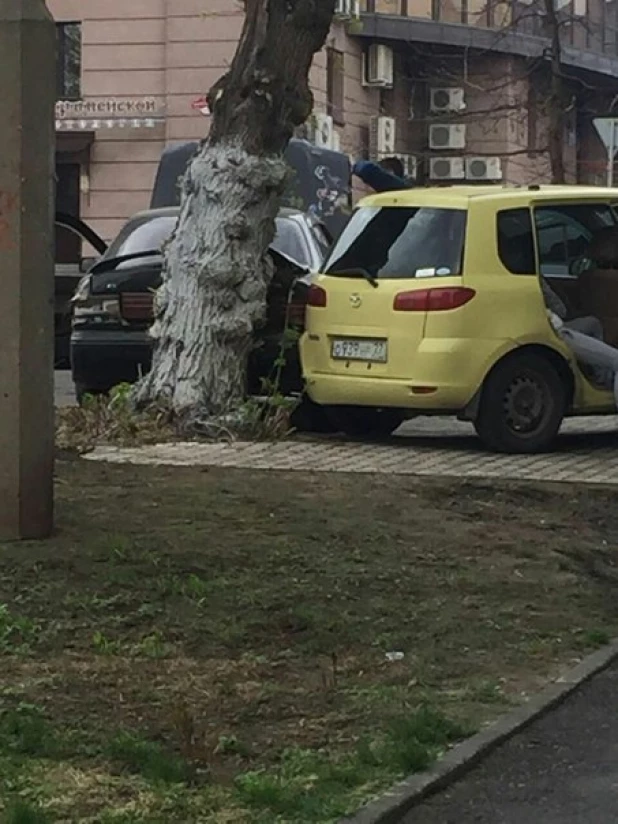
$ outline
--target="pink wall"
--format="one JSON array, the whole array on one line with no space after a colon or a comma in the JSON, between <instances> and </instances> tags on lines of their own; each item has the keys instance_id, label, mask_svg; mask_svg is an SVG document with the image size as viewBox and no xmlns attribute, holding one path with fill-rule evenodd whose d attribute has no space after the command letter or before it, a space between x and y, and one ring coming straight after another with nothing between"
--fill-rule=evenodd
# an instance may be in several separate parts
<instances>
[{"instance_id":1,"label":"pink wall","mask_svg":"<svg viewBox=\"0 0 618 824\"><path fill-rule=\"evenodd\" d=\"M158 160L166 143L203 138L207 132L209 120L191 107L191 103L208 89L226 69L232 57L242 21L239 4L226 0L129 0L47 0L55 21L82 22L82 92L85 99L108 97L154 97L166 120L152 129L102 129L97 131L91 150L90 184L88 192L82 195L82 215L106 238L111 238L130 215L148 206Z\"/></svg>"},{"instance_id":2,"label":"pink wall","mask_svg":"<svg viewBox=\"0 0 618 824\"><path fill-rule=\"evenodd\" d=\"M87 100L103 97L154 97L164 118L155 128L98 129L91 150L89 186L83 186L81 213L105 238L111 238L130 215L148 206L158 160L166 143L203 138L207 133L209 120L191 107L192 102L205 93L230 65L244 18L239 0L47 0L56 21L82 21L83 44L83 95ZM362 47L360 40L347 36L344 23L335 22L326 45L344 52L345 126L337 126L342 150L355 158L367 151L369 117L381 113L397 117L397 152L414 154L425 160L431 155L427 143L429 117L426 110L419 117L409 120L410 96L413 85L426 101L430 86L464 86L468 105L463 117L468 126L467 154L504 154L505 180L522 183L549 179L547 158L533 158L525 150L528 136L527 79L523 62L507 56L457 57L449 53L451 75L441 62L425 60L423 79L405 77L403 54L397 55L395 89L386 92L364 87L361 81ZM315 112L325 112L327 107L326 50L315 57L310 79L315 96ZM431 5L430 0L407 0L408 15L428 16ZM399 0L379 0L382 12L399 14ZM575 146L567 155L568 170L575 178ZM598 156L594 135L584 144ZM400 46L408 58L415 53L413 46ZM545 127L541 116L539 132Z\"/></svg>"}]
</instances>

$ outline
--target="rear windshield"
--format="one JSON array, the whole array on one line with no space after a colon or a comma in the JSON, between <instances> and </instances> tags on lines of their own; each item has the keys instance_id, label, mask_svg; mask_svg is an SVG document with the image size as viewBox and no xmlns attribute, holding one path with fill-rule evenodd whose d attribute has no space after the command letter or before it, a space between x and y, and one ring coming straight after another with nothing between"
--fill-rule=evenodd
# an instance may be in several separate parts
<instances>
[{"instance_id":1,"label":"rear windshield","mask_svg":"<svg viewBox=\"0 0 618 824\"><path fill-rule=\"evenodd\" d=\"M148 252L160 251L172 234L178 219L178 215L146 215L128 222L108 248L104 259L109 259ZM311 261L306 239L300 224L291 219L278 217L276 221L276 233L272 244L273 248L292 258L302 265L310 267ZM135 265L135 261L129 261L127 266Z\"/></svg>"},{"instance_id":2,"label":"rear windshield","mask_svg":"<svg viewBox=\"0 0 618 824\"><path fill-rule=\"evenodd\" d=\"M310 265L310 258L306 240L301 227L295 220L284 218L276 218L276 233L272 243L272 248L286 255L294 260L298 263L306 266Z\"/></svg>"},{"instance_id":3,"label":"rear windshield","mask_svg":"<svg viewBox=\"0 0 618 824\"><path fill-rule=\"evenodd\" d=\"M170 237L178 219L177 215L169 216L146 216L131 221L125 225L117 237L108 248L105 258L112 258L160 250Z\"/></svg>"},{"instance_id":4,"label":"rear windshield","mask_svg":"<svg viewBox=\"0 0 618 824\"><path fill-rule=\"evenodd\" d=\"M466 210L430 208L383 207L364 207L356 211L338 240L323 270L329 274L352 277L361 276L363 271L377 279L397 279L460 275L462 269L466 220Z\"/></svg>"}]
</instances>

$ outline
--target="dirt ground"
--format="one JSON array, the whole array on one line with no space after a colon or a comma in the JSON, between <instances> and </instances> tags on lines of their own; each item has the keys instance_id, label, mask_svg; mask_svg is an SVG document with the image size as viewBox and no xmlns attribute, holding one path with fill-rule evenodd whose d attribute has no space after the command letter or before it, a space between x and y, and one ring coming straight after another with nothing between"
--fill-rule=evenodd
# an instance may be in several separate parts
<instances>
[{"instance_id":1,"label":"dirt ground","mask_svg":"<svg viewBox=\"0 0 618 824\"><path fill-rule=\"evenodd\" d=\"M444 749L521 700L616 632L618 619L613 558L618 530L612 490L573 487L464 483L411 478L110 466L65 458L57 466L57 535L42 544L0 545L0 820L5 824L33 822L184 822L333 822L406 773L426 767Z\"/></svg>"}]
</instances>

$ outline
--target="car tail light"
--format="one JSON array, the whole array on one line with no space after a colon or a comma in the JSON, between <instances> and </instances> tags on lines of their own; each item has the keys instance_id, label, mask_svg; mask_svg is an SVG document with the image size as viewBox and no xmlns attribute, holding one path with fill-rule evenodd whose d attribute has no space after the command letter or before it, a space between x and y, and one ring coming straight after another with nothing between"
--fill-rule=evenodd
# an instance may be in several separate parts
<instances>
[{"instance_id":1,"label":"car tail light","mask_svg":"<svg viewBox=\"0 0 618 824\"><path fill-rule=\"evenodd\" d=\"M327 304L327 292L321 287L316 285L312 285L309 287L308 294L307 305L313 307L324 308Z\"/></svg>"},{"instance_id":2,"label":"car tail light","mask_svg":"<svg viewBox=\"0 0 618 824\"><path fill-rule=\"evenodd\" d=\"M475 290L464 287L440 287L431 289L413 290L399 293L394 297L393 307L394 311L418 311L422 312L435 311L443 311L458 308L468 303L476 295Z\"/></svg>"},{"instance_id":3,"label":"car tail light","mask_svg":"<svg viewBox=\"0 0 618 824\"><path fill-rule=\"evenodd\" d=\"M154 317L154 296L152 292L138 293L128 293L126 292L121 294L120 299L121 314L125 320L134 321L151 321Z\"/></svg>"}]
</instances>

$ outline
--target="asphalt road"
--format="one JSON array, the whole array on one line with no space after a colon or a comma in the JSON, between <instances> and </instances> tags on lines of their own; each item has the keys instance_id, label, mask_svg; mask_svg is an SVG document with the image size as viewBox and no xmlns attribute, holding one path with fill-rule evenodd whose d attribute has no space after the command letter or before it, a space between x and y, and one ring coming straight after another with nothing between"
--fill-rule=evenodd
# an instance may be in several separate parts
<instances>
[{"instance_id":1,"label":"asphalt road","mask_svg":"<svg viewBox=\"0 0 618 824\"><path fill-rule=\"evenodd\" d=\"M466 777L444 792L415 807L401 820L400 824L611 824L618 823L618 713L616 707L618 692L618 663L582 687L561 706L500 747Z\"/></svg>"},{"instance_id":2,"label":"asphalt road","mask_svg":"<svg viewBox=\"0 0 618 824\"><path fill-rule=\"evenodd\" d=\"M71 378L71 374L69 370L55 371L55 405L58 407L64 407L74 405L75 403L74 387Z\"/></svg>"}]
</instances>

